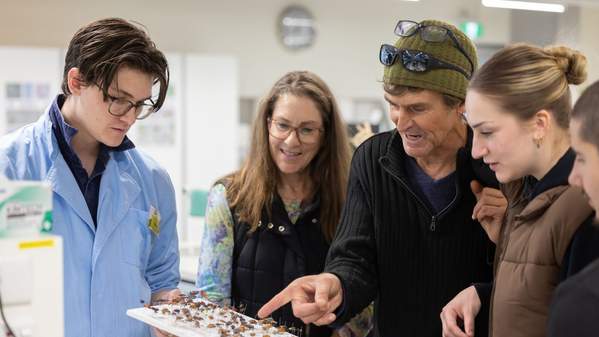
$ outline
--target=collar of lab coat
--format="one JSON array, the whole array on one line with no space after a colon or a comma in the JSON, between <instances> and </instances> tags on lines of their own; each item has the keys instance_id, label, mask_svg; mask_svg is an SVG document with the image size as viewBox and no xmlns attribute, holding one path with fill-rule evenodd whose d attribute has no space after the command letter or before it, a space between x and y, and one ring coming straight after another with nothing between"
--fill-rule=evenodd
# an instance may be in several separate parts
<instances>
[{"instance_id":1,"label":"collar of lab coat","mask_svg":"<svg viewBox=\"0 0 599 337\"><path fill-rule=\"evenodd\" d=\"M116 152L110 152L110 157L102 177L98 206L97 231L84 198L66 162L62 156L56 139L53 132L48 108L45 113L38 121L35 126L40 131L33 134L44 135L35 141L40 141L42 146L48 149L51 164L45 179L50 183L52 190L64 199L78 216L87 224L91 231L96 232L94 256L99 252L110 235L126 215L135 199L139 196L141 189L138 183L129 172L130 168L135 166L130 165L131 157L130 151Z\"/></svg>"}]
</instances>

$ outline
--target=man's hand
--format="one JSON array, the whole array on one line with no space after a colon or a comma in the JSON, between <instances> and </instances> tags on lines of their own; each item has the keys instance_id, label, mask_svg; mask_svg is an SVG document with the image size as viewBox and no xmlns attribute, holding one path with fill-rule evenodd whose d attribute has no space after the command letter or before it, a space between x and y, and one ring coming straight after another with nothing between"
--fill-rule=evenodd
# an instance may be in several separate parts
<instances>
[{"instance_id":1,"label":"man's hand","mask_svg":"<svg viewBox=\"0 0 599 337\"><path fill-rule=\"evenodd\" d=\"M474 337L474 323L476 315L479 313L481 307L481 303L476 290L474 286L470 286L462 291L449 302L442 310L440 316L442 323L442 337ZM459 326L463 321L463 331Z\"/></svg>"},{"instance_id":2,"label":"man's hand","mask_svg":"<svg viewBox=\"0 0 599 337\"><path fill-rule=\"evenodd\" d=\"M479 221L491 241L497 244L502 222L508 205L507 200L500 190L487 187L483 188L478 181L475 180L470 183L471 189L477 200L477 202L473 210L472 219Z\"/></svg>"},{"instance_id":3,"label":"man's hand","mask_svg":"<svg viewBox=\"0 0 599 337\"><path fill-rule=\"evenodd\" d=\"M306 324L311 323L318 325L327 325L333 322L336 318L335 314L333 313L342 302L343 297L341 283L338 277L329 273L323 273L323 274L307 276L296 279L283 290L275 296L258 311L258 316L262 318L266 317L279 308L290 302L292 306L294 316L300 319Z\"/></svg>"},{"instance_id":4,"label":"man's hand","mask_svg":"<svg viewBox=\"0 0 599 337\"><path fill-rule=\"evenodd\" d=\"M178 297L181 293L179 289L175 289L171 290L166 290L162 291L152 294L151 299L151 303L158 301L169 301L174 299ZM174 337L176 336L163 331L156 328L152 328L153 331L156 337Z\"/></svg>"}]
</instances>

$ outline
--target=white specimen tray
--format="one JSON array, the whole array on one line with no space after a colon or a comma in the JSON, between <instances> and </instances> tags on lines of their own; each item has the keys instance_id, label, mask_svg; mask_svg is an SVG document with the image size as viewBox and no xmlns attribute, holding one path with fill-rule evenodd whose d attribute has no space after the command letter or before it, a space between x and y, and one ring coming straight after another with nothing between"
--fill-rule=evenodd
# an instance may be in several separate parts
<instances>
[{"instance_id":1,"label":"white specimen tray","mask_svg":"<svg viewBox=\"0 0 599 337\"><path fill-rule=\"evenodd\" d=\"M151 326L180 337L222 337L218 329L225 328L230 331L226 324L222 323L232 316L232 310L220 308L212 310L206 309L202 310L194 309L189 309L192 315L202 317L199 328L193 325L196 323L183 320L185 319L178 320L172 315L168 313L162 313L162 309L166 308L171 311L175 309L180 309L187 307L183 304L163 304L152 306L158 309L158 313L149 308L143 307L127 310L126 314ZM296 337L288 332L280 332L274 327L266 327L259 323L253 324L254 328L241 332L229 332L228 336L257 337ZM244 318L247 322L258 321L236 312L233 315ZM196 302L200 302L211 303L202 299Z\"/></svg>"}]
</instances>

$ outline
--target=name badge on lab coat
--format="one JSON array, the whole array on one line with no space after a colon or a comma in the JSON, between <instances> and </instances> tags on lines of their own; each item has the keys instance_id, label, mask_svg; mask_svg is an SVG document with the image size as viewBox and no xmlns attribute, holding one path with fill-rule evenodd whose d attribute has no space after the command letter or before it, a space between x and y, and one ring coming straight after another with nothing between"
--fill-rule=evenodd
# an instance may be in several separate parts
<instances>
[{"instance_id":1,"label":"name badge on lab coat","mask_svg":"<svg viewBox=\"0 0 599 337\"><path fill-rule=\"evenodd\" d=\"M157 209L152 206L150 208L148 222L148 228L157 236L159 235L160 231L160 215Z\"/></svg>"}]
</instances>

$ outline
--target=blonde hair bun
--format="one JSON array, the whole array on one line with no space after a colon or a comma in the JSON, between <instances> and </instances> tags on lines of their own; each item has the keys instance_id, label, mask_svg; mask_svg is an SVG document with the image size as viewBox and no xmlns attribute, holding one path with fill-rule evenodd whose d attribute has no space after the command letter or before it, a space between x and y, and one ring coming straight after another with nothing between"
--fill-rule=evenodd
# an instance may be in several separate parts
<instances>
[{"instance_id":1,"label":"blonde hair bun","mask_svg":"<svg viewBox=\"0 0 599 337\"><path fill-rule=\"evenodd\" d=\"M581 52L564 46L552 46L544 49L546 53L554 57L558 66L564 73L569 84L577 85L583 83L587 78L587 59Z\"/></svg>"}]
</instances>

